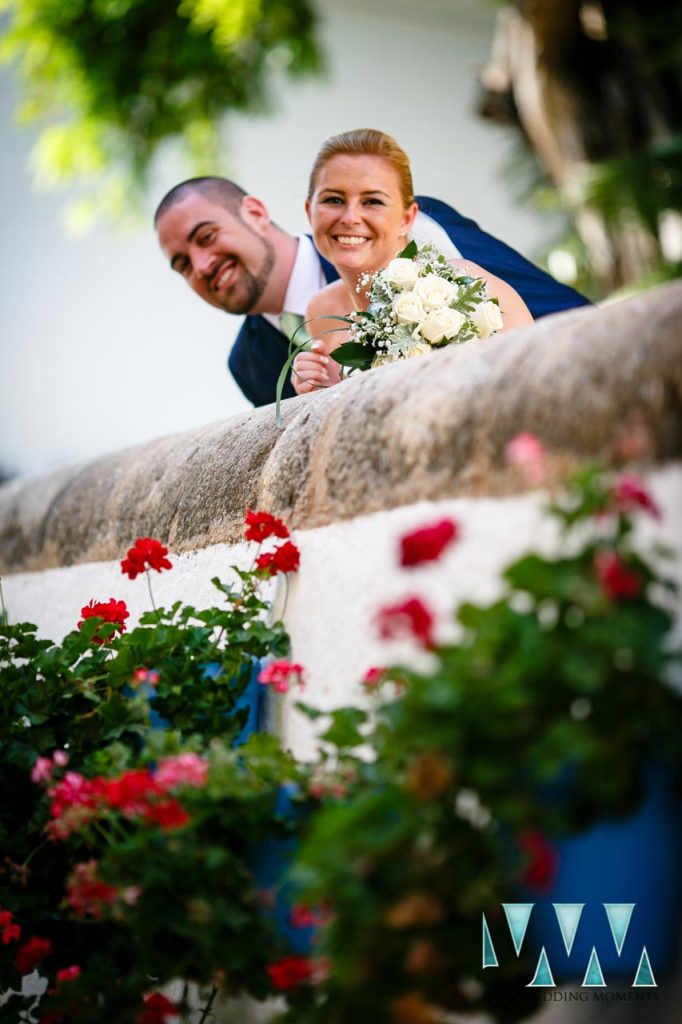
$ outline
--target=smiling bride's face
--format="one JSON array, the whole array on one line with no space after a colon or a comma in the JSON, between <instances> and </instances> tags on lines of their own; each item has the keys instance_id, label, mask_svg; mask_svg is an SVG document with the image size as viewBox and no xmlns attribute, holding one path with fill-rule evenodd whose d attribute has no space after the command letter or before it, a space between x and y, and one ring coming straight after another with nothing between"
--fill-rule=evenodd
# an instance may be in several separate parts
<instances>
[{"instance_id":1,"label":"smiling bride's face","mask_svg":"<svg viewBox=\"0 0 682 1024\"><path fill-rule=\"evenodd\" d=\"M398 172L385 157L365 154L339 154L330 158L320 169L315 180L312 196L306 202L306 209L312 228L315 244L322 255L335 266L341 275L376 271L385 267L406 244L407 234L417 212L416 202L405 208L401 192Z\"/></svg>"}]
</instances>

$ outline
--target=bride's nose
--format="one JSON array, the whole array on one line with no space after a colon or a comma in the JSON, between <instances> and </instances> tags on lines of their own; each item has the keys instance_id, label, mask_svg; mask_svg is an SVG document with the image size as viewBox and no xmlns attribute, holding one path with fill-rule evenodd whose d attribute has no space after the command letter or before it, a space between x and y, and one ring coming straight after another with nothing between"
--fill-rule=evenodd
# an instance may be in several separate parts
<instances>
[{"instance_id":1,"label":"bride's nose","mask_svg":"<svg viewBox=\"0 0 682 1024\"><path fill-rule=\"evenodd\" d=\"M342 222L346 223L350 225L359 223L362 218L362 207L360 203L353 200L348 200L344 208L342 218Z\"/></svg>"}]
</instances>

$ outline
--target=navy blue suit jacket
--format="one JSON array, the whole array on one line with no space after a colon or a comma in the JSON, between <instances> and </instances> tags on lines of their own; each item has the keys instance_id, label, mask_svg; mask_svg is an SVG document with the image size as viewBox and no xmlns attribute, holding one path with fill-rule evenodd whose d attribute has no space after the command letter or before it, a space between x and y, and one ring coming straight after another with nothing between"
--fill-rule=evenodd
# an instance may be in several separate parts
<instances>
[{"instance_id":1,"label":"navy blue suit jacket","mask_svg":"<svg viewBox=\"0 0 682 1024\"><path fill-rule=\"evenodd\" d=\"M505 243L485 232L473 221L437 199L417 196L418 208L441 226L464 257L480 265L515 288L524 300L535 319L561 310L589 304L588 300L573 289L558 282ZM256 406L274 403L277 378L288 355L288 340L262 316L247 316L228 358L228 366L243 393ZM328 262L320 259L328 283L338 278L338 274ZM296 393L288 380L283 391L283 397L292 397Z\"/></svg>"}]
</instances>

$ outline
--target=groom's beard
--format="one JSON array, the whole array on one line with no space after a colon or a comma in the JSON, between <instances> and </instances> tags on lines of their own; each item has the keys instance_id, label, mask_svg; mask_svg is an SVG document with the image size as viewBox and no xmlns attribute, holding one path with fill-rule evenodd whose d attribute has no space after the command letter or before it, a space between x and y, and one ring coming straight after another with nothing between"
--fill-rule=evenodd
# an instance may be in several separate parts
<instances>
[{"instance_id":1,"label":"groom's beard","mask_svg":"<svg viewBox=\"0 0 682 1024\"><path fill-rule=\"evenodd\" d=\"M235 282L224 295L220 297L220 306L228 313L237 315L248 314L258 303L266 287L275 262L275 252L274 247L268 239L261 239L263 250L263 255L261 264L256 274L248 270L239 258Z\"/></svg>"}]
</instances>

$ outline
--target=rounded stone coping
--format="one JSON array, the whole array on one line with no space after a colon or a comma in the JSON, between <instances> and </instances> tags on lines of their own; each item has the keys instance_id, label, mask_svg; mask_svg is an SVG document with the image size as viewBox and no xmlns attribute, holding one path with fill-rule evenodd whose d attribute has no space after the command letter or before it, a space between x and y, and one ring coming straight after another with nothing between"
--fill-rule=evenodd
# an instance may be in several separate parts
<instances>
[{"instance_id":1,"label":"rounded stone coping","mask_svg":"<svg viewBox=\"0 0 682 1024\"><path fill-rule=\"evenodd\" d=\"M121 557L137 536L156 536L177 552L240 539L245 508L267 508L297 528L313 527L425 499L516 493L525 485L504 463L507 442L520 431L534 431L551 449L551 470L558 476L583 458L613 459L626 434L635 435L638 453L654 464L680 458L682 446L682 282L675 282L605 307L581 308L546 318L523 330L445 349L413 361L397 363L356 376L329 390L283 402L283 429L277 429L272 405L186 434L170 436L44 476L14 481L0 488L0 571L25 571Z\"/></svg>"}]
</instances>

